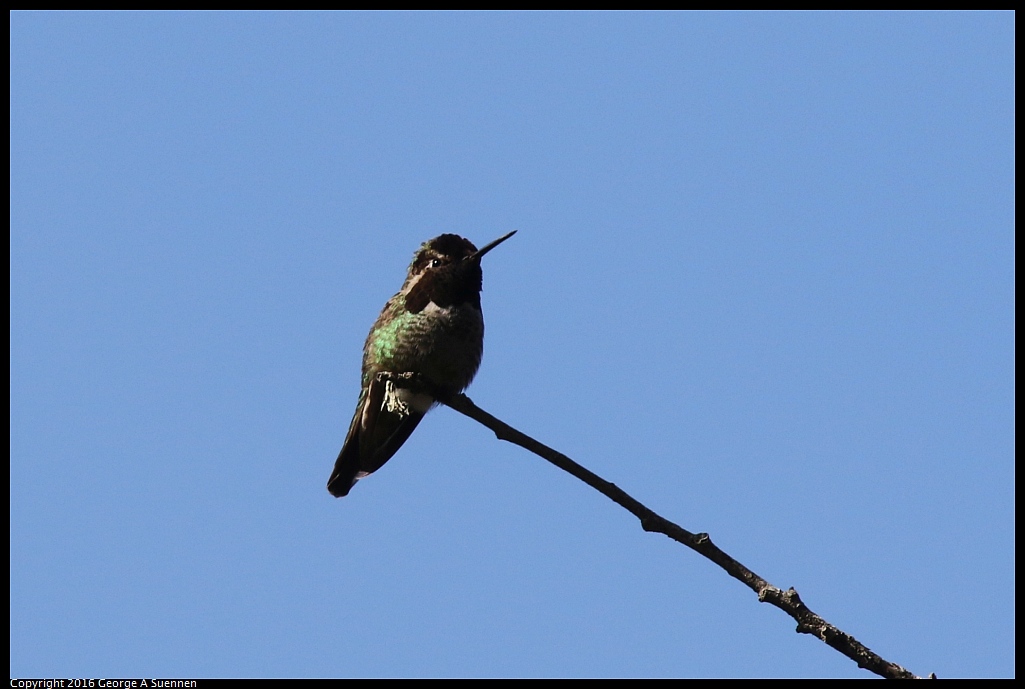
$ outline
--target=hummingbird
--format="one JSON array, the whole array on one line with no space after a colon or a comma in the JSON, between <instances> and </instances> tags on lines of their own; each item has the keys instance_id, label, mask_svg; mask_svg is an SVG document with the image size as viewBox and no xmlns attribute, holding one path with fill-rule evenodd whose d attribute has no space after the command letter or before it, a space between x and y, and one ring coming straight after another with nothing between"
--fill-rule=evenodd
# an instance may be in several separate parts
<instances>
[{"instance_id":1,"label":"hummingbird","mask_svg":"<svg viewBox=\"0 0 1025 689\"><path fill-rule=\"evenodd\" d=\"M377 470L395 454L436 401L431 394L401 387L391 380L380 380L377 373L414 373L435 389L452 394L460 393L472 382L482 360L484 327L480 296L482 285L481 258L513 235L513 231L478 249L469 240L454 234L443 234L422 244L414 255L401 290L387 302L367 336L363 351L361 391L350 427L327 484L328 491L337 498L347 495L356 482Z\"/></svg>"}]
</instances>

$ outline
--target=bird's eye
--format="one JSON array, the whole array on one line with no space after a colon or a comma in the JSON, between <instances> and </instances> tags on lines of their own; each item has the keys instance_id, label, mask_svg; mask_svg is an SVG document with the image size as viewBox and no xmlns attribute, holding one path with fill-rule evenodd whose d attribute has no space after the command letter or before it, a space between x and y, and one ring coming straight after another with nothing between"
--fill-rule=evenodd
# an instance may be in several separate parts
<instances>
[{"instance_id":1,"label":"bird's eye","mask_svg":"<svg viewBox=\"0 0 1025 689\"><path fill-rule=\"evenodd\" d=\"M429 268L433 268L437 267L441 265L441 260L436 258L431 260L429 263Z\"/></svg>"}]
</instances>

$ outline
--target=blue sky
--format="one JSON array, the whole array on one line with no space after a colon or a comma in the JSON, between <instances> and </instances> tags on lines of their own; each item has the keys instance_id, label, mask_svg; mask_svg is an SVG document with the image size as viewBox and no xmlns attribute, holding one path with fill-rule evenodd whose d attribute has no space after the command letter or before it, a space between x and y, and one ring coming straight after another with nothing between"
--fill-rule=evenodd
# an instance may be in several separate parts
<instances>
[{"instance_id":1,"label":"blue sky","mask_svg":"<svg viewBox=\"0 0 1025 689\"><path fill-rule=\"evenodd\" d=\"M11 15L11 647L11 676L427 676L862 677L868 675L690 550L642 531L634 518L578 482L447 408L435 409L391 462L338 501L323 488L356 403L362 339L422 241L449 231L481 244L514 229L519 233L484 259L485 359L469 395L488 411L579 461L684 528L708 532L723 549L778 586L796 587L810 607L888 659L922 675L1014 676L1014 15L1009 13L823 14L16 13Z\"/></svg>"}]
</instances>

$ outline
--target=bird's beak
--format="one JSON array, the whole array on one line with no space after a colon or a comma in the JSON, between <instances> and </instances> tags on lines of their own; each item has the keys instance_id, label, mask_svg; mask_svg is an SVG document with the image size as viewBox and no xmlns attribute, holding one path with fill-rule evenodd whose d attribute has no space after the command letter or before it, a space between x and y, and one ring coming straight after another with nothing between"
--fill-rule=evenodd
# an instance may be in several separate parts
<instances>
[{"instance_id":1,"label":"bird's beak","mask_svg":"<svg viewBox=\"0 0 1025 689\"><path fill-rule=\"evenodd\" d=\"M516 234L516 229L484 246L468 257L468 260L476 261L479 262L484 255L497 246L515 234Z\"/></svg>"}]
</instances>

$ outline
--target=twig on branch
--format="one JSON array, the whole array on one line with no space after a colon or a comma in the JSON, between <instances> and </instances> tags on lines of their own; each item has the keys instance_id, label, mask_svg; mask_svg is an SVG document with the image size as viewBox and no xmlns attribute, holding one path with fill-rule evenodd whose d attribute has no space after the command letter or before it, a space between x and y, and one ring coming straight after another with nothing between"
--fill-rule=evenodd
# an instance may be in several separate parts
<instances>
[{"instance_id":1,"label":"twig on branch","mask_svg":"<svg viewBox=\"0 0 1025 689\"><path fill-rule=\"evenodd\" d=\"M428 391L444 404L478 422L493 431L498 439L513 443L535 454L574 476L626 509L639 519L643 530L662 534L694 550L716 564L757 594L759 601L769 603L782 610L797 622L796 632L815 636L857 663L860 667L888 679L920 679L903 667L885 660L848 634L829 623L806 606L794 588L783 590L771 584L718 548L706 533L693 533L655 513L614 484L603 479L566 456L526 435L481 409L463 394L447 395L433 389L415 374L378 373L382 377L392 379L403 387Z\"/></svg>"}]
</instances>

